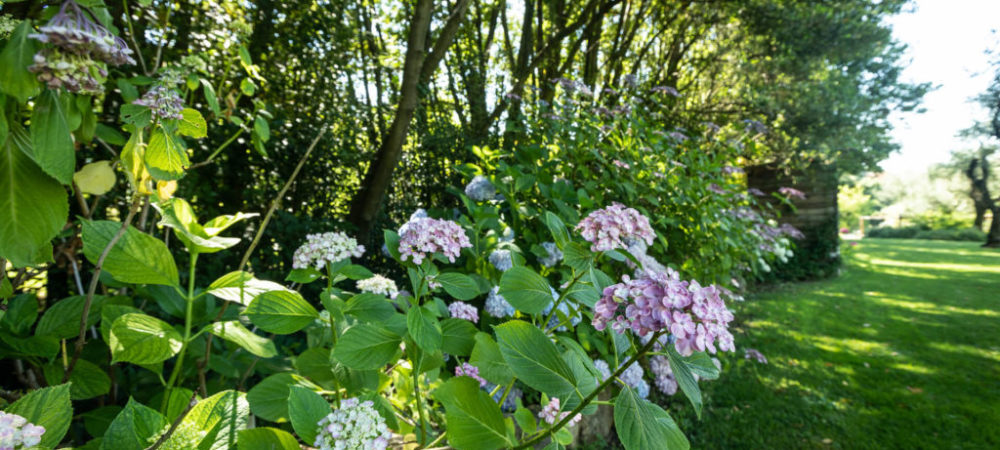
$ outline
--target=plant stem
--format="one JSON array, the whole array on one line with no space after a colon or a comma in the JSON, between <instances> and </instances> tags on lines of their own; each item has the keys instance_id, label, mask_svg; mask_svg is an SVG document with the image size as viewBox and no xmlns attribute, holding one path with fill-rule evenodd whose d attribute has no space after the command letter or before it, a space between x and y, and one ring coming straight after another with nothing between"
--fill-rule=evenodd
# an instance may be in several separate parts
<instances>
[{"instance_id":1,"label":"plant stem","mask_svg":"<svg viewBox=\"0 0 1000 450\"><path fill-rule=\"evenodd\" d=\"M499 402L498 402L501 407L501 408L512 389L516 378L512 378L510 382L507 386Z\"/></svg>"},{"instance_id":2,"label":"plant stem","mask_svg":"<svg viewBox=\"0 0 1000 450\"><path fill-rule=\"evenodd\" d=\"M194 169L200 167L210 164L219 153L227 147L244 132L244 129L241 127L232 135L218 147L214 150L212 154L205 160L194 164L189 167L188 170Z\"/></svg>"},{"instance_id":3,"label":"plant stem","mask_svg":"<svg viewBox=\"0 0 1000 450\"><path fill-rule=\"evenodd\" d=\"M425 446L427 434L427 423L426 414L423 407L419 384L419 374L416 367L412 367L413 380L414 386L414 392L416 400L422 433L419 440L421 446Z\"/></svg>"},{"instance_id":4,"label":"plant stem","mask_svg":"<svg viewBox=\"0 0 1000 450\"><path fill-rule=\"evenodd\" d=\"M90 283L85 301L81 318L78 336L75 346L73 357L66 368L63 380L64 383L68 381L82 352L86 339L87 322L89 318L89 314L102 270L103 264L111 250L123 236L136 215L141 204L141 197L137 196L133 201L129 211L126 217L118 231L107 244L100 255L95 265L95 270Z\"/></svg>"},{"instance_id":5,"label":"plant stem","mask_svg":"<svg viewBox=\"0 0 1000 450\"><path fill-rule=\"evenodd\" d=\"M556 314L557 309L560 304L566 296L566 294L579 280L583 276L584 272L581 272L572 279L569 285L565 288L556 301L551 311L542 324L542 328L548 333L550 330L546 329L548 324L551 320ZM553 327L552 330L553 330L558 327Z\"/></svg>"},{"instance_id":6,"label":"plant stem","mask_svg":"<svg viewBox=\"0 0 1000 450\"><path fill-rule=\"evenodd\" d=\"M587 406L607 387L618 378L621 373L632 364L651 349L656 343L658 339L666 330L662 330L655 333L647 344L643 347L625 363L619 366L615 372L605 380L593 391L573 410L560 421L534 438L518 446L514 447L514 450L530 448L549 435L556 432L564 426L578 414Z\"/></svg>"},{"instance_id":7,"label":"plant stem","mask_svg":"<svg viewBox=\"0 0 1000 450\"><path fill-rule=\"evenodd\" d=\"M190 258L188 292L186 298L185 331L181 349L178 354L175 366L167 383L164 393L164 400L160 410L165 410L166 401L169 397L169 392L176 382L183 367L184 356L189 343L192 339L191 335L194 295L196 268L199 252L192 252Z\"/></svg>"}]
</instances>

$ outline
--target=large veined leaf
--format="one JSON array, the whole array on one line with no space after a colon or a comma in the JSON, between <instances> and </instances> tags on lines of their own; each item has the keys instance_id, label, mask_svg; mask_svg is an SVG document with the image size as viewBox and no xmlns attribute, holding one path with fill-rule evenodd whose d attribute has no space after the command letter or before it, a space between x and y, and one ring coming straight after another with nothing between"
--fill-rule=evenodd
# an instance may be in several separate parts
<instances>
[{"instance_id":1,"label":"large veined leaf","mask_svg":"<svg viewBox=\"0 0 1000 450\"><path fill-rule=\"evenodd\" d=\"M208 331L221 338L234 343L256 356L263 358L270 358L277 355L276 349L272 341L263 337L256 335L245 327L238 321L227 321L223 322L215 322L207 327Z\"/></svg>"},{"instance_id":2,"label":"large veined leaf","mask_svg":"<svg viewBox=\"0 0 1000 450\"><path fill-rule=\"evenodd\" d=\"M30 130L32 145L32 153L36 162L49 175L66 185L71 184L75 170L75 152L66 110L60 100L58 91L45 89L37 99L32 113Z\"/></svg>"},{"instance_id":3,"label":"large veined leaf","mask_svg":"<svg viewBox=\"0 0 1000 450\"><path fill-rule=\"evenodd\" d=\"M515 441L508 431L505 421L499 406L488 393L480 389L478 382L468 377L454 377L433 392L434 398L445 406L448 444L457 449L486 449L505 448L513 446Z\"/></svg>"},{"instance_id":4,"label":"large veined leaf","mask_svg":"<svg viewBox=\"0 0 1000 450\"><path fill-rule=\"evenodd\" d=\"M277 373L266 378L254 386L246 395L249 402L251 411L257 416L272 422L287 422L289 418L288 400L291 386L297 386L319 392L320 388L303 377L290 373Z\"/></svg>"},{"instance_id":5,"label":"large veined leaf","mask_svg":"<svg viewBox=\"0 0 1000 450\"><path fill-rule=\"evenodd\" d=\"M554 213L547 211L544 217L544 222L551 233L557 246L560 248L564 248L570 241L568 233L562 220Z\"/></svg>"},{"instance_id":6,"label":"large veined leaf","mask_svg":"<svg viewBox=\"0 0 1000 450\"><path fill-rule=\"evenodd\" d=\"M84 359L79 359L76 364L69 380L71 387L71 400L83 400L103 395L109 392L111 385L110 377L101 367ZM55 385L61 382L65 374L65 370L61 362L45 365L43 372L48 385Z\"/></svg>"},{"instance_id":7,"label":"large veined leaf","mask_svg":"<svg viewBox=\"0 0 1000 450\"><path fill-rule=\"evenodd\" d=\"M240 431L238 435L237 450L300 450L301 448L294 436L287 432L276 428L268 427L259 427Z\"/></svg>"},{"instance_id":8,"label":"large veined leaf","mask_svg":"<svg viewBox=\"0 0 1000 450\"><path fill-rule=\"evenodd\" d=\"M506 271L501 278L499 293L513 306L518 310L530 314L537 314L542 312L546 306L553 302L551 287L545 279L527 267L517 266Z\"/></svg>"},{"instance_id":9,"label":"large veined leaf","mask_svg":"<svg viewBox=\"0 0 1000 450\"><path fill-rule=\"evenodd\" d=\"M249 412L249 405L246 399L246 394L228 389L200 401L184 417L174 434L163 444L162 448L196 448L200 450L217 450L230 449L237 446L237 436L239 431L246 428L250 419ZM192 436L200 437L196 443L189 442Z\"/></svg>"},{"instance_id":10,"label":"large veined leaf","mask_svg":"<svg viewBox=\"0 0 1000 450\"><path fill-rule=\"evenodd\" d=\"M146 148L144 160L147 169L152 177L158 180L166 181L180 179L184 174L185 169L190 165L187 153L182 141L177 137L165 131L162 127L158 127L152 134Z\"/></svg>"},{"instance_id":11,"label":"large veined leaf","mask_svg":"<svg viewBox=\"0 0 1000 450\"><path fill-rule=\"evenodd\" d=\"M129 313L118 317L112 324L109 343L112 355L112 362L129 362L137 364L155 364L166 360L177 354L182 346L182 336L168 324L154 317L143 314Z\"/></svg>"},{"instance_id":12,"label":"large veined leaf","mask_svg":"<svg viewBox=\"0 0 1000 450\"><path fill-rule=\"evenodd\" d=\"M361 293L350 298L346 303L346 308L343 313L352 315L365 322L381 322L391 317L396 312L395 308L392 304L385 296L371 293Z\"/></svg>"},{"instance_id":13,"label":"large veined leaf","mask_svg":"<svg viewBox=\"0 0 1000 450\"><path fill-rule=\"evenodd\" d=\"M452 272L439 274L434 280L440 283L446 292L453 297L459 300L468 300L474 298L480 294L477 284L469 277L463 274Z\"/></svg>"},{"instance_id":14,"label":"large veined leaf","mask_svg":"<svg viewBox=\"0 0 1000 450\"><path fill-rule=\"evenodd\" d=\"M35 333L39 335L48 335L63 339L70 338L78 335L83 311L86 301L86 296L71 296L52 304L44 313L38 323ZM92 300L87 327L95 325L101 319L101 310L107 297L96 294Z\"/></svg>"},{"instance_id":15,"label":"large veined leaf","mask_svg":"<svg viewBox=\"0 0 1000 450\"><path fill-rule=\"evenodd\" d=\"M52 259L51 239L56 236L66 223L69 207L66 192L59 182L47 175L24 151L30 147L25 131L18 126L12 126L5 140L0 144L0 257L7 259L17 268L40 264ZM0 84L6 85L8 78L3 78L5 82Z\"/></svg>"},{"instance_id":16,"label":"large veined leaf","mask_svg":"<svg viewBox=\"0 0 1000 450\"><path fill-rule=\"evenodd\" d=\"M381 326L365 324L360 324L351 327L340 337L333 351L333 356L346 367L362 370L380 368L391 362L398 351L401 340L400 336Z\"/></svg>"},{"instance_id":17,"label":"large veined leaf","mask_svg":"<svg viewBox=\"0 0 1000 450\"><path fill-rule=\"evenodd\" d=\"M244 314L257 326L266 331L277 334L289 334L300 330L319 317L318 312L295 291L270 291L259 295L244 309Z\"/></svg>"},{"instance_id":18,"label":"large veined leaf","mask_svg":"<svg viewBox=\"0 0 1000 450\"><path fill-rule=\"evenodd\" d=\"M445 353L458 356L470 356L475 345L475 336L478 331L474 325L468 320L453 318L449 318L440 322L443 337L442 348Z\"/></svg>"},{"instance_id":19,"label":"large veined leaf","mask_svg":"<svg viewBox=\"0 0 1000 450\"><path fill-rule=\"evenodd\" d=\"M165 244L158 239L129 226L121 238L112 248L104 261L103 269L107 271L119 281L127 283L141 284L178 285L179 281L177 269L173 257ZM110 221L91 221L83 220L82 237L84 245L84 253L91 262L96 264L103 250L118 232L121 223Z\"/></svg>"},{"instance_id":20,"label":"large veined leaf","mask_svg":"<svg viewBox=\"0 0 1000 450\"><path fill-rule=\"evenodd\" d=\"M5 329L16 335L21 336L27 335L38 316L38 310L39 304L36 295L25 293L15 297L6 304L7 308L0 320L0 330Z\"/></svg>"},{"instance_id":21,"label":"large veined leaf","mask_svg":"<svg viewBox=\"0 0 1000 450\"><path fill-rule=\"evenodd\" d=\"M317 434L319 421L331 412L330 404L321 396L313 390L297 385L290 386L288 401L288 414L293 428L303 441L310 444L314 442Z\"/></svg>"},{"instance_id":22,"label":"large veined leaf","mask_svg":"<svg viewBox=\"0 0 1000 450\"><path fill-rule=\"evenodd\" d=\"M222 276L212 283L207 289L207 293L212 295L218 298L246 305L262 293L273 291L290 291L289 289L280 284L275 282L256 279L249 272L235 271Z\"/></svg>"},{"instance_id":23,"label":"large veined leaf","mask_svg":"<svg viewBox=\"0 0 1000 450\"><path fill-rule=\"evenodd\" d=\"M157 411L129 398L128 403L114 419L108 427L100 448L104 450L141 450L149 447L156 436L169 424L166 418Z\"/></svg>"},{"instance_id":24,"label":"large veined leaf","mask_svg":"<svg viewBox=\"0 0 1000 450\"><path fill-rule=\"evenodd\" d=\"M498 344L504 359L516 377L529 386L547 394L565 399L566 395L575 392L577 381L571 369L562 358L558 349L538 327L520 320L514 320L495 327Z\"/></svg>"},{"instance_id":25,"label":"large veined leaf","mask_svg":"<svg viewBox=\"0 0 1000 450\"><path fill-rule=\"evenodd\" d=\"M33 57L37 52L40 45L38 41L29 37L33 30L30 21L22 21L12 34L6 45L0 53L0 80L4 80L0 85L0 91L18 99L22 103L39 92L39 84L35 75L26 69L33 63Z\"/></svg>"},{"instance_id":26,"label":"large veined leaf","mask_svg":"<svg viewBox=\"0 0 1000 450\"><path fill-rule=\"evenodd\" d=\"M60 443L67 432L73 417L73 411L70 393L70 383L35 390L22 397L5 409L5 412L20 415L30 423L45 428L45 432L41 437L40 447L54 448Z\"/></svg>"},{"instance_id":27,"label":"large veined leaf","mask_svg":"<svg viewBox=\"0 0 1000 450\"><path fill-rule=\"evenodd\" d=\"M442 340L442 334L439 322L432 312L426 306L410 308L407 314L407 323L410 335L421 349L427 352L433 352L441 348Z\"/></svg>"},{"instance_id":28,"label":"large veined leaf","mask_svg":"<svg viewBox=\"0 0 1000 450\"><path fill-rule=\"evenodd\" d=\"M701 392L689 365L685 363L682 356L676 351L673 345L666 345L668 359L670 366L679 386L694 407L697 417L701 417L703 402Z\"/></svg>"},{"instance_id":29,"label":"large veined leaf","mask_svg":"<svg viewBox=\"0 0 1000 450\"><path fill-rule=\"evenodd\" d=\"M207 125L205 120L201 114L196 110L189 108L184 108L181 112L182 117L178 125L178 134L191 137L196 139L205 137L207 134Z\"/></svg>"},{"instance_id":30,"label":"large veined leaf","mask_svg":"<svg viewBox=\"0 0 1000 450\"><path fill-rule=\"evenodd\" d=\"M293 365L298 373L321 385L333 387L333 383L335 379L332 366L330 359L331 351L329 348L321 347L313 347L303 352L294 358Z\"/></svg>"},{"instance_id":31,"label":"large veined leaf","mask_svg":"<svg viewBox=\"0 0 1000 450\"><path fill-rule=\"evenodd\" d=\"M615 428L622 444L628 450L642 450L654 448L687 450L690 446L687 439L666 411L654 404L640 397L629 387L623 387L614 404L614 416Z\"/></svg>"},{"instance_id":32,"label":"large veined leaf","mask_svg":"<svg viewBox=\"0 0 1000 450\"><path fill-rule=\"evenodd\" d=\"M479 368L480 375L487 380L498 385L507 385L515 375L505 361L498 345L488 334L480 332L475 335L475 344L470 359L470 363Z\"/></svg>"}]
</instances>

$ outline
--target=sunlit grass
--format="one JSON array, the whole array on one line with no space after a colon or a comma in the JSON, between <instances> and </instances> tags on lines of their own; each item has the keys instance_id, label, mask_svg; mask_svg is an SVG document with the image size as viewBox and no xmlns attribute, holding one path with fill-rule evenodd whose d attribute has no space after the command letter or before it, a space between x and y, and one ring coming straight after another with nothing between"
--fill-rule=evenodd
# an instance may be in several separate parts
<instances>
[{"instance_id":1,"label":"sunlit grass","mask_svg":"<svg viewBox=\"0 0 1000 450\"><path fill-rule=\"evenodd\" d=\"M759 349L771 361L767 366L743 359L742 351L722 358L725 370L720 381L704 383L706 412L699 422L680 395L673 398L669 408L689 436L694 448L1000 448L1000 252L968 243L909 240L867 240L843 249L847 260L843 275L833 280L784 286L756 295L736 307L743 333L737 339L737 346Z\"/></svg>"}]
</instances>

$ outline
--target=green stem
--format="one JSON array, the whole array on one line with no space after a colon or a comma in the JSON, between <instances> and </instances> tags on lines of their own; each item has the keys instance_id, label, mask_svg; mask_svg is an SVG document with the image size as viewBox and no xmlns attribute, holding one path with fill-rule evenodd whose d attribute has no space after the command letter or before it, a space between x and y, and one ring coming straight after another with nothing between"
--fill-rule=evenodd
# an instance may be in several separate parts
<instances>
[{"instance_id":1,"label":"green stem","mask_svg":"<svg viewBox=\"0 0 1000 450\"><path fill-rule=\"evenodd\" d=\"M498 404L502 407L507 397L513 388L514 382L517 378L512 378L510 382L507 386Z\"/></svg>"},{"instance_id":2,"label":"green stem","mask_svg":"<svg viewBox=\"0 0 1000 450\"><path fill-rule=\"evenodd\" d=\"M625 370L646 353L657 343L658 339L666 330L661 330L653 335L649 342L627 361L623 364L605 380L574 409L561 420L538 436L518 446L514 447L515 450L531 448L547 436L556 432L564 426L593 401L600 393L620 376Z\"/></svg>"},{"instance_id":3,"label":"green stem","mask_svg":"<svg viewBox=\"0 0 1000 450\"><path fill-rule=\"evenodd\" d=\"M573 278L569 285L565 288L556 301L551 311L542 324L542 328L548 333L548 332L559 327L554 327L550 330L546 329L547 325L555 315L558 307L563 300L566 296L566 294L579 280L583 276L584 272L581 272Z\"/></svg>"},{"instance_id":4,"label":"green stem","mask_svg":"<svg viewBox=\"0 0 1000 450\"><path fill-rule=\"evenodd\" d=\"M191 333L193 313L193 308L196 272L196 266L199 253L192 251L190 259L188 291L186 297L186 307L184 336L181 349L179 350L176 362L165 388L163 401L161 404L161 411L165 411L170 390L176 382L183 367L184 358L188 345L192 339Z\"/></svg>"},{"instance_id":5,"label":"green stem","mask_svg":"<svg viewBox=\"0 0 1000 450\"><path fill-rule=\"evenodd\" d=\"M422 398L419 385L419 374L416 367L412 367L411 371L413 375L414 390L418 411L422 433L419 440L420 445L423 447L427 436L427 423L426 414L422 402Z\"/></svg>"},{"instance_id":6,"label":"green stem","mask_svg":"<svg viewBox=\"0 0 1000 450\"><path fill-rule=\"evenodd\" d=\"M201 162L195 164L190 167L189 166L189 170L206 165L212 162L219 153L226 148L245 131L241 126L236 132L232 135L218 147L214 150L212 154L205 160Z\"/></svg>"}]
</instances>

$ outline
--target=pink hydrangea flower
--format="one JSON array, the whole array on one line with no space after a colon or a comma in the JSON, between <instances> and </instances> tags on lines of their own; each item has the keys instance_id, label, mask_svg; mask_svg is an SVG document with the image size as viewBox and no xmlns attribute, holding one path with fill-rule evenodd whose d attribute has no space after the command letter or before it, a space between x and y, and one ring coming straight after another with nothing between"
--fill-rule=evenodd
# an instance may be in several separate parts
<instances>
[{"instance_id":1,"label":"pink hydrangea flower","mask_svg":"<svg viewBox=\"0 0 1000 450\"><path fill-rule=\"evenodd\" d=\"M479 375L478 367L472 365L466 362L465 362L455 368L455 376L465 376L470 377L476 380L479 384L481 388L486 386L488 382Z\"/></svg>"},{"instance_id":2,"label":"pink hydrangea flower","mask_svg":"<svg viewBox=\"0 0 1000 450\"><path fill-rule=\"evenodd\" d=\"M478 312L475 307L467 303L459 301L457 301L447 306L452 317L462 319L468 320L474 323L478 322Z\"/></svg>"},{"instance_id":3,"label":"pink hydrangea flower","mask_svg":"<svg viewBox=\"0 0 1000 450\"><path fill-rule=\"evenodd\" d=\"M652 244L655 236L648 219L636 210L632 208L628 208L619 203L615 203L605 208L593 211L577 225L576 230L580 231L584 239L592 243L591 250L596 252L618 249L627 249L630 243L638 240L645 241L648 246Z\"/></svg>"},{"instance_id":4,"label":"pink hydrangea flower","mask_svg":"<svg viewBox=\"0 0 1000 450\"><path fill-rule=\"evenodd\" d=\"M786 197L801 200L807 199L806 198L805 194L801 191L797 189L790 187L780 187L778 191L780 194Z\"/></svg>"},{"instance_id":5,"label":"pink hydrangea flower","mask_svg":"<svg viewBox=\"0 0 1000 450\"><path fill-rule=\"evenodd\" d=\"M448 220L428 218L419 218L410 222L400 237L399 250L403 261L411 260L415 264L420 264L429 254L440 253L446 257L453 263L459 255L462 248L471 247L470 241L462 228L455 222Z\"/></svg>"},{"instance_id":6,"label":"pink hydrangea flower","mask_svg":"<svg viewBox=\"0 0 1000 450\"><path fill-rule=\"evenodd\" d=\"M539 413L538 417L547 423L553 425L567 416L570 412L560 412L560 402L559 398L553 397L543 408ZM581 414L578 414L567 423L571 426L579 422L582 418Z\"/></svg>"}]
</instances>

